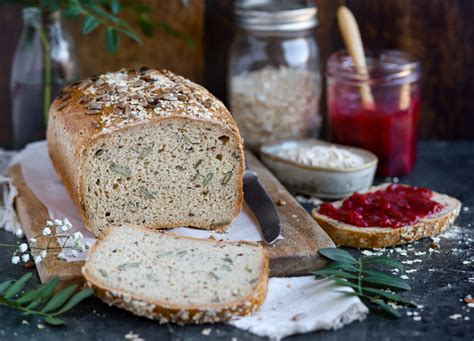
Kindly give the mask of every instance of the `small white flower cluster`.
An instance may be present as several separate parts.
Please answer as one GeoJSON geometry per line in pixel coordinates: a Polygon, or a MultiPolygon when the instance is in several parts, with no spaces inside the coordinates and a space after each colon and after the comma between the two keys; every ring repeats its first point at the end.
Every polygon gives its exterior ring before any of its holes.
{"type": "Polygon", "coordinates": [[[67,259],[64,250],[70,248],[72,257],[77,257],[79,252],[83,252],[90,247],[89,243],[84,243],[82,232],[67,233],[72,229],[72,225],[69,220],[66,218],[62,220],[58,219],[48,220],[40,235],[30,239],[29,244],[25,243],[20,244],[13,254],[11,261],[14,265],[20,263],[20,261],[27,262],[32,259],[36,263],[42,262],[47,256],[49,250],[58,248],[50,246],[52,238],[56,238],[63,250],[57,254],[57,259],[67,259]],[[47,238],[48,240],[45,247],[40,248],[36,246],[38,238],[47,238]]]}

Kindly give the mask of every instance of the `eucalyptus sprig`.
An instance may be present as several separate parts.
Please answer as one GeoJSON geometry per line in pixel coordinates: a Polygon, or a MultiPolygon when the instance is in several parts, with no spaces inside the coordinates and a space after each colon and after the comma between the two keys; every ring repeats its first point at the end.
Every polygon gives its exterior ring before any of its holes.
{"type": "Polygon", "coordinates": [[[373,256],[356,259],[349,252],[336,248],[326,248],[319,251],[323,256],[333,261],[326,267],[313,273],[318,277],[324,277],[332,279],[337,283],[341,285],[351,287],[354,291],[344,293],[350,295],[359,297],[371,306],[375,306],[397,318],[401,317],[400,313],[389,304],[394,303],[398,305],[416,307],[416,304],[409,300],[402,298],[393,291],[406,290],[412,290],[407,281],[400,277],[404,271],[403,265],[398,260],[383,256],[373,256]],[[397,269],[400,276],[392,274],[386,270],[380,270],[381,267],[392,269],[397,269]]]}
{"type": "Polygon", "coordinates": [[[51,325],[64,325],[65,321],[57,317],[73,308],[86,298],[92,295],[95,292],[89,288],[76,292],[77,286],[76,284],[71,285],[55,293],[55,289],[59,283],[59,278],[56,277],[49,282],[41,284],[35,288],[21,294],[21,292],[32,275],[31,273],[27,273],[17,280],[10,280],[0,283],[0,305],[6,306],[21,311],[26,315],[32,315],[42,317],[45,322],[51,325]]]}

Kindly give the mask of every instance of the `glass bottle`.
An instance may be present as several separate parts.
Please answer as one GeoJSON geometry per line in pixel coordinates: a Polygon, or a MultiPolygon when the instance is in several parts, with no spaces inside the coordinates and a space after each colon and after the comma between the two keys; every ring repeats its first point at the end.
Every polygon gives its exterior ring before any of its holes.
{"type": "Polygon", "coordinates": [[[398,176],[406,174],[412,170],[416,160],[417,125],[419,112],[421,70],[419,62],[401,51],[393,50],[370,50],[366,52],[367,58],[367,76],[359,75],[350,57],[345,50],[337,52],[330,56],[327,63],[327,99],[331,137],[334,142],[359,147],[372,151],[379,158],[378,169],[378,174],[382,176],[398,176]],[[369,105],[363,101],[363,88],[368,89],[373,97],[373,104],[369,105]]]}
{"type": "Polygon", "coordinates": [[[45,138],[47,111],[52,100],[65,85],[79,77],[78,64],[72,39],[69,33],[62,23],[59,11],[43,15],[37,7],[28,7],[23,9],[23,15],[24,27],[14,55],[10,84],[12,104],[13,138],[13,144],[16,149],[23,148],[27,143],[45,138]]]}
{"type": "Polygon", "coordinates": [[[313,2],[305,1],[242,1],[236,2],[235,13],[238,30],[231,47],[228,76],[228,95],[231,111],[238,125],[247,147],[255,151],[263,144],[284,139],[294,139],[317,135],[321,122],[319,107],[321,84],[319,48],[315,38],[316,16],[317,10],[313,2]]]}

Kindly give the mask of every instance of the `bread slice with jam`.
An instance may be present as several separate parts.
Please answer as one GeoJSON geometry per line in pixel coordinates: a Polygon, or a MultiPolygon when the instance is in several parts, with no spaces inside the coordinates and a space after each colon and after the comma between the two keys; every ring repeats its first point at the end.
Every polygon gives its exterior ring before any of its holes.
{"type": "Polygon", "coordinates": [[[105,231],[90,251],[82,271],[88,286],[95,289],[95,295],[107,303],[127,310],[137,315],[157,320],[161,323],[173,322],[178,323],[209,323],[226,321],[232,317],[248,315],[255,311],[263,302],[266,297],[269,268],[269,259],[266,251],[260,244],[243,241],[219,241],[207,239],[197,239],[149,229],[144,227],[121,226],[105,231]]]}
{"type": "MultiPolygon", "coordinates": [[[[435,203],[443,205],[440,209],[433,213],[425,216],[408,225],[404,225],[397,227],[366,226],[362,227],[336,219],[321,213],[321,206],[313,210],[312,214],[315,219],[337,245],[359,248],[378,248],[387,247],[412,242],[422,238],[434,236],[442,232],[452,225],[459,215],[461,205],[460,201],[447,195],[435,192],[431,192],[431,200],[435,203]]],[[[383,185],[371,187],[366,193],[386,190],[390,184],[383,184],[383,185]]],[[[331,203],[338,210],[347,199],[331,203]]],[[[409,188],[413,188],[405,185],[397,185],[409,188]]],[[[404,214],[403,210],[399,213],[404,214]]]]}

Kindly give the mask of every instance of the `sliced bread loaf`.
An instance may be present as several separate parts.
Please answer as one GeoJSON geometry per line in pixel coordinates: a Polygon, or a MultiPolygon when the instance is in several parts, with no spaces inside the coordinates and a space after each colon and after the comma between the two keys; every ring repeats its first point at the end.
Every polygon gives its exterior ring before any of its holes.
{"type": "Polygon", "coordinates": [[[140,70],[123,70],[89,78],[65,88],[51,106],[47,135],[50,157],[56,170],[81,213],[86,227],[96,235],[100,234],[105,226],[132,224],[155,228],[167,228],[186,226],[209,229],[225,229],[240,212],[243,199],[242,184],[244,161],[242,142],[237,126],[225,106],[204,88],[168,71],[161,71],[144,68],[140,70]]]}
{"type": "Polygon", "coordinates": [[[158,320],[162,323],[170,322],[185,323],[203,323],[225,321],[236,315],[249,315],[262,304],[266,295],[269,266],[268,254],[260,244],[245,242],[225,242],[206,239],[196,239],[148,229],[141,227],[121,226],[106,231],[90,251],[82,271],[88,285],[96,289],[96,295],[108,304],[120,307],[139,315],[158,320]]]}
{"type": "MultiPolygon", "coordinates": [[[[439,234],[453,224],[460,212],[461,204],[458,200],[447,195],[434,192],[430,200],[441,203],[444,206],[442,210],[426,217],[420,219],[412,225],[403,226],[396,228],[391,228],[374,226],[368,227],[361,227],[345,223],[334,219],[320,213],[318,208],[314,209],[312,214],[315,219],[320,225],[329,235],[336,245],[353,247],[358,248],[378,248],[407,243],[427,237],[433,236],[439,234]]],[[[385,188],[389,184],[384,184],[379,186],[375,186],[369,189],[371,193],[385,188]]],[[[341,207],[344,200],[331,203],[337,208],[341,207]]]]}

